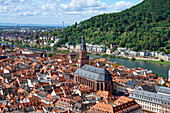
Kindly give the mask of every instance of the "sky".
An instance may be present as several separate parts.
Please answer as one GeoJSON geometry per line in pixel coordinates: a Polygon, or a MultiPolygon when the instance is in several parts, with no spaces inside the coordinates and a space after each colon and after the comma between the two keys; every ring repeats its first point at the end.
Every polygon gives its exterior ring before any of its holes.
{"type": "Polygon", "coordinates": [[[119,12],[126,9],[138,4],[143,0],[0,0],[0,23],[8,23],[27,24],[31,24],[52,25],[61,25],[63,21],[65,25],[71,25],[75,23],[76,22],[80,23],[79,22],[100,14],[109,13],[119,12]]]}

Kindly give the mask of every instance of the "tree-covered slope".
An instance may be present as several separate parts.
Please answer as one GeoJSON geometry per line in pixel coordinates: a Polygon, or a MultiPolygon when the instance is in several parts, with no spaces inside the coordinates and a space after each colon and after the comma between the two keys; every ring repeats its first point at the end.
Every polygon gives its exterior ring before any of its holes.
{"type": "Polygon", "coordinates": [[[63,40],[59,43],[64,43],[68,41],[72,43],[80,43],[80,39],[83,32],[86,38],[86,42],[94,44],[104,44],[109,47],[109,43],[114,43],[120,47],[134,48],[132,49],[135,50],[144,50],[159,51],[163,51],[167,53],[170,53],[170,0],[144,0],[143,2],[131,8],[118,13],[114,13],[99,15],[91,18],[87,20],[83,21],[78,24],[76,23],[73,25],[65,29],[63,34],[57,33],[57,30],[56,32],[52,32],[53,35],[57,34],[57,36],[63,38],[63,40]]]}

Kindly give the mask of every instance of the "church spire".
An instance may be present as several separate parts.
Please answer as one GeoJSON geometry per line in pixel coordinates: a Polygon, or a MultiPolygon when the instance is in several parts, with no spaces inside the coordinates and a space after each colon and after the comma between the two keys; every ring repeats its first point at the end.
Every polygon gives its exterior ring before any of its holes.
{"type": "Polygon", "coordinates": [[[85,39],[83,35],[82,36],[81,41],[81,45],[80,50],[86,50],[86,48],[85,39]]]}
{"type": "Polygon", "coordinates": [[[79,53],[78,66],[79,67],[83,66],[85,64],[89,64],[89,56],[88,58],[86,48],[85,39],[83,35],[81,39],[83,39],[81,41],[79,53]]]}

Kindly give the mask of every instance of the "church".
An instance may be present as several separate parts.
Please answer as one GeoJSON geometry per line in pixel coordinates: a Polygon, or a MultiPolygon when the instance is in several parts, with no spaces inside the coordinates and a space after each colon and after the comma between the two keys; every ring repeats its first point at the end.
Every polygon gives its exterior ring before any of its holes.
{"type": "Polygon", "coordinates": [[[78,63],[78,67],[79,67],[74,74],[74,81],[78,82],[78,83],[92,87],[95,91],[100,91],[98,90],[105,91],[110,91],[108,92],[112,93],[112,79],[110,73],[105,69],[107,68],[101,68],[89,65],[88,66],[89,62],[89,57],[87,55],[85,40],[84,36],[82,36],[82,41],[80,45],[79,56],[78,63]]]}

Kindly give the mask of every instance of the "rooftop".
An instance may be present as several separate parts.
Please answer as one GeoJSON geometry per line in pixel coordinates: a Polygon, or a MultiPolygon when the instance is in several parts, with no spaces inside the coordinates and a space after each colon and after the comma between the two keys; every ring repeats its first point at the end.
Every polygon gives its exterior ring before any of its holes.
{"type": "Polygon", "coordinates": [[[112,80],[110,74],[106,69],[102,68],[100,68],[93,66],[85,64],[85,65],[81,67],[76,70],[75,74],[85,77],[86,77],[93,80],[100,81],[111,81],[112,80]]]}

